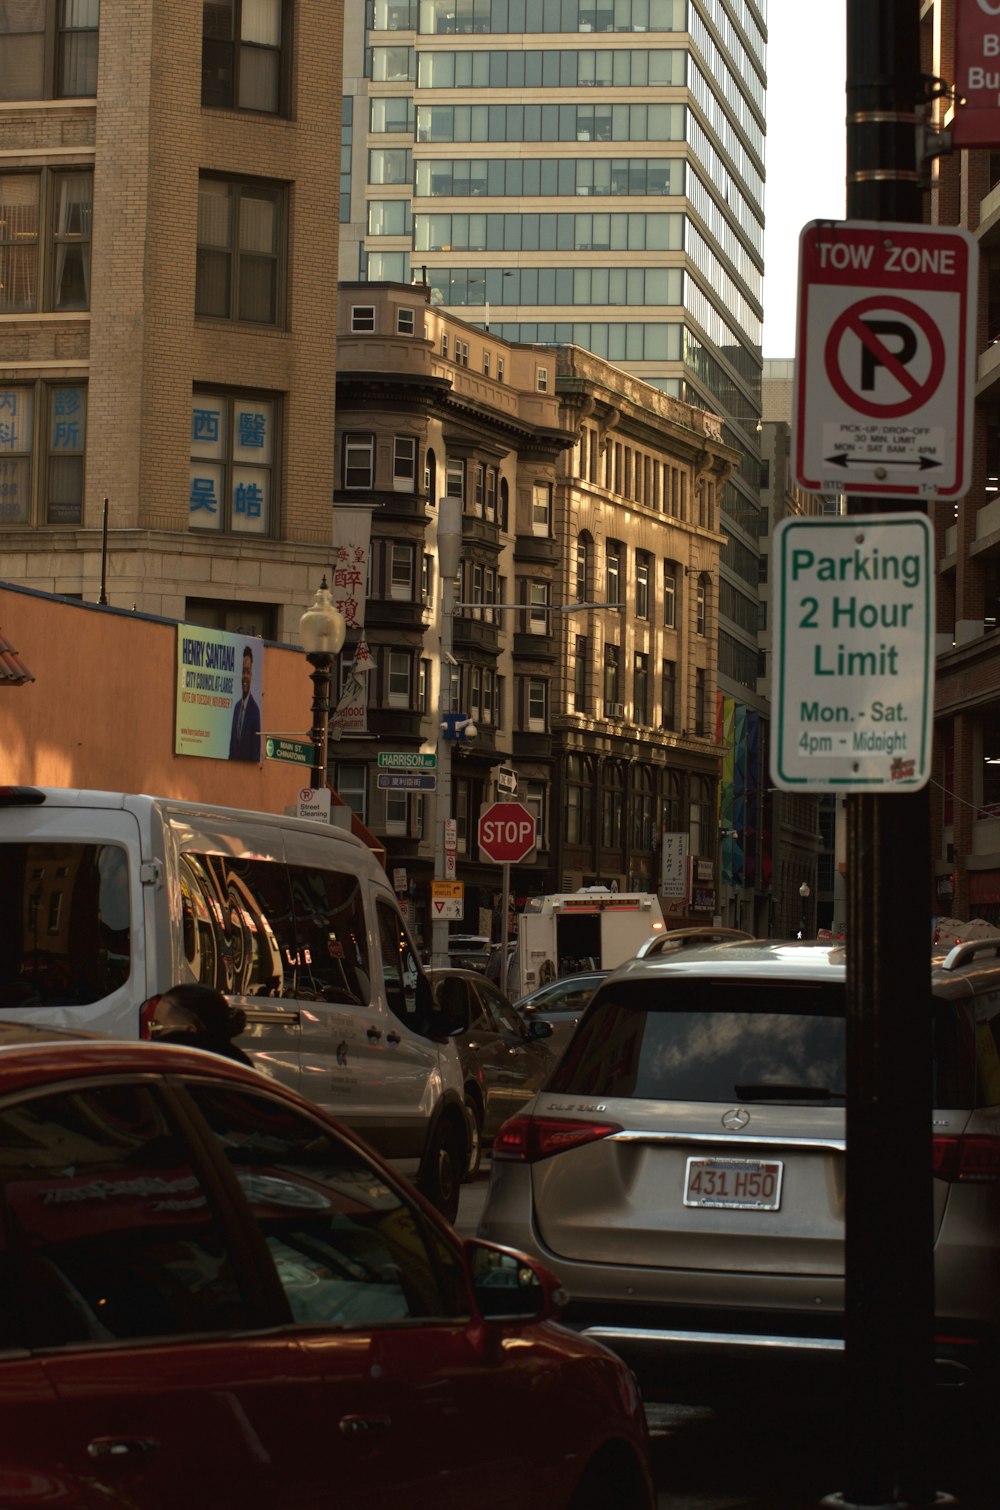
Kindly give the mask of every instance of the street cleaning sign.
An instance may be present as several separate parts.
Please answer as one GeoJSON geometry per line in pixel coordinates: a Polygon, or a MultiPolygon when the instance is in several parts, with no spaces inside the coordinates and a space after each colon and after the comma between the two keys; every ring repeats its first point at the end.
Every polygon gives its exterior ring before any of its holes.
{"type": "Polygon", "coordinates": [[[874,222],[848,221],[808,223],[800,235],[797,353],[793,421],[794,475],[804,490],[920,497],[958,497],[968,491],[971,454],[978,249],[974,238],[963,229],[874,222]]]}
{"type": "Polygon", "coordinates": [[[914,791],[929,780],[933,713],[933,537],[927,516],[903,514],[785,519],[774,530],[773,639],[774,736],[770,753],[774,785],[788,791],[914,791]]]}

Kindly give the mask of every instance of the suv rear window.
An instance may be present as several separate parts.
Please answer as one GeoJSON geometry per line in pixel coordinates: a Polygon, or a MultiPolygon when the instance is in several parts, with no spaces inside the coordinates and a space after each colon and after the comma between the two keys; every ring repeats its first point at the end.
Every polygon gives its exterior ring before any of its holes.
{"type": "MultiPolygon", "coordinates": [[[[799,1099],[842,1106],[846,1090],[845,987],[841,984],[677,977],[667,982],[661,974],[656,980],[611,982],[599,990],[545,1087],[548,1091],[578,1095],[695,1102],[731,1102],[735,1100],[799,1099]],[[776,1095],[778,1087],[799,1088],[802,1097],[776,1095]]],[[[975,1065],[964,1010],[959,1004],[933,1000],[935,1106],[972,1106],[975,1065]]]]}

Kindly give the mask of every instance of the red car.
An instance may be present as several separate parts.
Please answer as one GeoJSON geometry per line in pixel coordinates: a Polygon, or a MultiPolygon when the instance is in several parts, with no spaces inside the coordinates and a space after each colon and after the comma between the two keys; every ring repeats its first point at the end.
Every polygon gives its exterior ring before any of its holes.
{"type": "Polygon", "coordinates": [[[475,1240],[463,1243],[426,1201],[334,1120],[260,1073],[199,1049],[75,1039],[5,1023],[0,1028],[0,1419],[3,1423],[0,1503],[8,1510],[26,1507],[119,1507],[142,1510],[235,1506],[279,1510],[447,1507],[652,1510],[644,1417],[632,1373],[612,1354],[557,1324],[559,1293],[550,1272],[520,1254],[475,1240]]]}

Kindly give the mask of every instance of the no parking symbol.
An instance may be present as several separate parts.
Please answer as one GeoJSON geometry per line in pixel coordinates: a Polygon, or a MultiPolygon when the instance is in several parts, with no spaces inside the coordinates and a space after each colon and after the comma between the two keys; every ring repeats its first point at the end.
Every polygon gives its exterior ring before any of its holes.
{"type": "Polygon", "coordinates": [[[799,320],[793,441],[796,481],[806,490],[952,496],[966,492],[970,450],[973,381],[976,244],[963,230],[863,222],[815,223],[805,227],[800,238],[799,320]]]}

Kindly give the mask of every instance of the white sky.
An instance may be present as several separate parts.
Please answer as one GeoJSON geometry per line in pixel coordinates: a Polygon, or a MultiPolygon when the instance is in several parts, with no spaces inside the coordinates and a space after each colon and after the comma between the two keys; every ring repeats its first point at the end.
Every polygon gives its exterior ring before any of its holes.
{"type": "Polygon", "coordinates": [[[846,0],[767,0],[767,130],[766,141],[764,325],[763,350],[764,358],[789,358],[795,356],[798,238],[802,227],[812,220],[845,218],[845,160],[846,0]]]}

